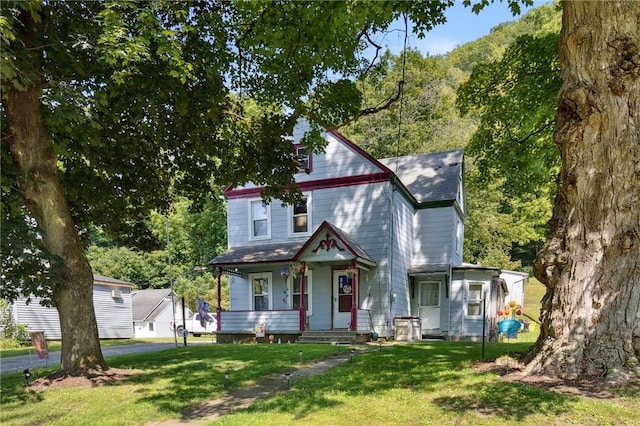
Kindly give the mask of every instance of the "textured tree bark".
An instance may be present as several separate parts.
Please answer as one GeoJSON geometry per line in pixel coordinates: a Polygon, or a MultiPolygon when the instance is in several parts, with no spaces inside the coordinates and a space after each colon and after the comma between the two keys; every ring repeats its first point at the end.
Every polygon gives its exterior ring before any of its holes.
{"type": "Polygon", "coordinates": [[[93,281],[92,272],[70,212],[57,166],[57,157],[54,152],[51,140],[42,120],[40,100],[43,91],[36,85],[22,91],[8,89],[4,99],[10,136],[2,144],[7,144],[20,172],[18,183],[27,207],[41,229],[44,247],[59,259],[52,259],[52,270],[60,269],[62,284],[53,287],[53,301],[59,312],[62,338],[62,348],[59,374],[73,376],[98,374],[108,369],[101,352],[93,302],[93,281]]]}
{"type": "Polygon", "coordinates": [[[541,312],[541,336],[525,357],[527,373],[548,375],[570,379],[596,375],[606,376],[612,380],[628,378],[640,373],[638,362],[640,358],[640,16],[640,1],[592,1],[564,0],[563,5],[563,24],[559,48],[563,82],[558,102],[557,125],[554,137],[561,151],[562,165],[557,184],[557,196],[550,225],[550,235],[534,265],[534,273],[547,287],[541,312]]]}

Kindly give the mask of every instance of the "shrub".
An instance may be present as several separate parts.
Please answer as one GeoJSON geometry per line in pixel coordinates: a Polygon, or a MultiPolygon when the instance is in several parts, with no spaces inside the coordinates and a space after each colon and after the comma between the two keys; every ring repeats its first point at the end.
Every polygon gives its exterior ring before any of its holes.
{"type": "Polygon", "coordinates": [[[26,325],[16,323],[10,306],[6,300],[0,300],[0,348],[4,349],[15,348],[22,346],[27,346],[29,343],[29,336],[26,325]]]}

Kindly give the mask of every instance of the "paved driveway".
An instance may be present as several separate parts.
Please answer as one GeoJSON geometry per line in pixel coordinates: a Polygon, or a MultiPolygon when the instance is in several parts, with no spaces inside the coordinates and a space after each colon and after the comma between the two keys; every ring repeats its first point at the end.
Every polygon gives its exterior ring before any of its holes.
{"type": "MultiPolygon", "coordinates": [[[[60,351],[49,352],[49,359],[39,359],[37,354],[34,350],[32,354],[0,358],[0,373],[15,372],[21,372],[25,369],[44,368],[52,367],[56,369],[59,365],[60,359],[60,351]]],[[[136,344],[106,347],[102,347],[102,352],[105,358],[112,356],[134,353],[157,351],[170,348],[175,347],[175,343],[141,343],[136,344]]],[[[182,346],[182,342],[179,342],[179,346],[182,346]]]]}

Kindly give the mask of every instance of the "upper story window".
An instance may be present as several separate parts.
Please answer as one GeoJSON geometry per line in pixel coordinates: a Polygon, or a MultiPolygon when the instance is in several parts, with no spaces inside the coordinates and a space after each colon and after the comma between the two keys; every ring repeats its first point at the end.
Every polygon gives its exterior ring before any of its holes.
{"type": "Polygon", "coordinates": [[[311,221],[311,210],[310,195],[305,195],[303,199],[299,202],[290,207],[291,217],[290,231],[291,235],[308,235],[310,231],[311,221]]]}
{"type": "Polygon", "coordinates": [[[464,227],[462,221],[458,218],[456,216],[456,227],[455,246],[456,254],[457,254],[462,257],[462,253],[464,236],[464,227]]]}
{"type": "Polygon", "coordinates": [[[298,162],[298,172],[304,172],[312,170],[312,161],[311,154],[308,152],[306,147],[301,145],[295,145],[296,153],[296,158],[298,162]]]}
{"type": "Polygon", "coordinates": [[[263,239],[268,239],[271,237],[270,214],[270,206],[264,203],[261,199],[249,200],[250,216],[250,240],[263,239]]]}

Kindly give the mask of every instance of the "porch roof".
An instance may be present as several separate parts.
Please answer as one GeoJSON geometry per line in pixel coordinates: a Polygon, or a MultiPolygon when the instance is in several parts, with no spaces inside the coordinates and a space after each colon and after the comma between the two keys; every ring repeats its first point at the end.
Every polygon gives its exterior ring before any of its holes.
{"type": "Polygon", "coordinates": [[[259,244],[248,246],[244,246],[231,248],[220,254],[210,261],[208,265],[215,266],[227,266],[254,263],[273,263],[293,261],[296,254],[303,245],[304,242],[289,242],[266,244],[259,244]]]}
{"type": "Polygon", "coordinates": [[[413,265],[409,268],[408,273],[410,275],[426,274],[443,273],[448,273],[450,269],[450,264],[446,263],[440,264],[431,264],[413,265]]]}
{"type": "MultiPolygon", "coordinates": [[[[210,266],[215,267],[236,266],[245,264],[268,263],[282,263],[299,261],[301,256],[311,243],[319,238],[323,232],[327,231],[333,234],[337,239],[341,241],[347,251],[357,260],[370,265],[376,265],[376,263],[358,243],[358,242],[341,229],[325,221],[320,226],[306,241],[288,242],[260,244],[230,248],[218,255],[208,263],[210,266]]],[[[328,244],[325,248],[329,249],[328,244]]]]}

